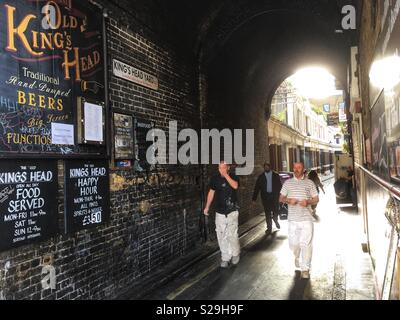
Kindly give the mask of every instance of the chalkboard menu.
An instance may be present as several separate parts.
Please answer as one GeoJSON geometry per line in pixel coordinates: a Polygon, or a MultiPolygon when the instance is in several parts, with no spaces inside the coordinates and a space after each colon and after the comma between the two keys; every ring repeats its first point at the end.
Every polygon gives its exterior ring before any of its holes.
{"type": "Polygon", "coordinates": [[[154,137],[152,141],[147,141],[146,137],[148,132],[154,128],[154,123],[148,120],[144,120],[135,118],[135,156],[136,154],[134,167],[135,171],[140,172],[148,171],[152,170],[152,166],[148,163],[146,155],[148,150],[152,146],[154,142],[154,137]]]}
{"type": "Polygon", "coordinates": [[[108,160],[71,160],[65,162],[65,223],[66,233],[75,232],[84,229],[95,227],[109,220],[110,203],[109,196],[110,191],[109,182],[108,160]]]}
{"type": "Polygon", "coordinates": [[[116,159],[134,159],[134,154],[133,139],[134,141],[133,132],[133,120],[132,116],[119,113],[114,113],[114,132],[115,142],[114,148],[115,152],[114,157],[116,159]]]}
{"type": "Polygon", "coordinates": [[[67,0],[53,1],[1,0],[0,20],[2,25],[0,32],[0,157],[21,156],[29,157],[34,154],[53,156],[100,155],[106,154],[106,146],[95,146],[79,145],[77,138],[77,101],[80,96],[100,103],[105,101],[104,59],[103,44],[103,14],[87,1],[75,1],[67,0]]]}
{"type": "Polygon", "coordinates": [[[18,161],[2,160],[0,163],[0,250],[2,251],[36,241],[43,240],[55,235],[58,231],[57,208],[58,178],[56,161],[18,161]]]}

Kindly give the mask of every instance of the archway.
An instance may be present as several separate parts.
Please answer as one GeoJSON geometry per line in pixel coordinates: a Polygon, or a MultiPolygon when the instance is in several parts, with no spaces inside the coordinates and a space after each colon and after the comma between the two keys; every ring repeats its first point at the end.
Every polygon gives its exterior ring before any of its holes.
{"type": "MultiPolygon", "coordinates": [[[[275,91],[285,78],[293,74],[300,66],[317,64],[327,67],[332,74],[342,83],[346,83],[347,75],[348,53],[349,40],[343,35],[336,34],[332,26],[336,24],[332,17],[316,15],[314,11],[308,12],[304,10],[297,12],[290,10],[281,10],[277,11],[265,11],[239,23],[224,41],[223,46],[213,47],[212,42],[204,44],[201,65],[201,77],[207,85],[206,97],[200,97],[205,101],[204,116],[204,126],[209,128],[254,129],[255,135],[255,169],[252,176],[243,177],[243,189],[247,191],[242,193],[241,201],[244,219],[251,214],[248,210],[251,200],[251,191],[254,185],[255,176],[261,172],[264,161],[269,159],[268,121],[270,113],[271,100],[275,91]]],[[[290,3],[283,3],[286,8],[290,7],[290,3]]]]}

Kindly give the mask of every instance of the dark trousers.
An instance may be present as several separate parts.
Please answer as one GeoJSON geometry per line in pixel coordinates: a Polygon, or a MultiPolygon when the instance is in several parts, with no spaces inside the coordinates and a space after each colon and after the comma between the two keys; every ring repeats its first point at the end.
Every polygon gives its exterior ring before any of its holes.
{"type": "Polygon", "coordinates": [[[279,225],[278,220],[278,204],[274,202],[274,198],[273,196],[269,196],[264,203],[264,209],[266,218],[267,228],[268,230],[272,230],[272,220],[274,221],[276,225],[279,225]]]}

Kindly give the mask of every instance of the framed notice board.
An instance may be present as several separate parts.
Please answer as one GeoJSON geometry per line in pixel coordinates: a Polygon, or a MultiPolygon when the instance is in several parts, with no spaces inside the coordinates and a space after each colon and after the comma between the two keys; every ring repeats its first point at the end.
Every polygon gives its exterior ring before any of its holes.
{"type": "Polygon", "coordinates": [[[105,145],[105,106],[103,102],[98,102],[94,100],[89,100],[79,96],[77,107],[77,135],[79,144],[90,145],[105,145]]]}
{"type": "Polygon", "coordinates": [[[114,144],[114,159],[119,160],[130,160],[135,158],[134,149],[134,122],[133,117],[134,116],[119,112],[113,112],[114,144]]]}
{"type": "Polygon", "coordinates": [[[57,161],[31,160],[27,161],[21,160],[0,160],[0,251],[2,251],[33,242],[44,240],[50,238],[58,233],[58,205],[57,201],[58,189],[58,178],[57,161]]]}
{"type": "Polygon", "coordinates": [[[96,227],[108,221],[110,214],[110,204],[109,165],[107,160],[66,160],[65,165],[65,232],[70,233],[85,229],[96,227]]]}

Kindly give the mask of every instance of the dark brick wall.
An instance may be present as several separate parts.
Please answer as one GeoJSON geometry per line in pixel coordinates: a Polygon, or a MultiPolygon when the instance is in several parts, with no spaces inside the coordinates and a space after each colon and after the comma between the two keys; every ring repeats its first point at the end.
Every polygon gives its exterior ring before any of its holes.
{"type": "Polygon", "coordinates": [[[363,133],[367,138],[371,136],[371,116],[370,109],[374,101],[371,101],[370,92],[370,84],[369,73],[375,54],[379,36],[381,31],[380,28],[382,21],[383,12],[381,12],[381,8],[376,1],[368,0],[364,0],[362,3],[362,10],[360,16],[361,20],[360,27],[359,52],[360,76],[362,106],[363,124],[363,133]]]}
{"type": "MultiPolygon", "coordinates": [[[[146,275],[183,255],[201,243],[201,235],[199,225],[201,212],[200,166],[160,166],[152,174],[138,174],[130,170],[111,170],[110,176],[111,196],[111,217],[110,222],[93,230],[80,231],[70,236],[62,235],[63,197],[63,162],[59,162],[60,187],[59,202],[60,235],[49,240],[0,253],[0,299],[111,299],[130,289],[134,283],[146,275]],[[41,280],[45,277],[42,272],[44,265],[56,269],[56,289],[43,290],[41,280]]],[[[157,6],[147,6],[145,2],[139,0],[134,14],[120,8],[131,8],[135,5],[120,1],[118,6],[104,0],[104,5],[111,10],[107,19],[108,55],[109,61],[115,58],[157,76],[159,80],[159,91],[154,91],[114,77],[109,64],[109,95],[111,107],[132,111],[137,118],[153,120],[157,128],[167,130],[169,120],[178,121],[179,128],[199,128],[200,124],[197,85],[196,67],[190,52],[179,46],[179,41],[169,41],[173,36],[172,29],[167,24],[161,29],[161,22],[167,22],[163,11],[157,11],[157,6]]]]}
{"type": "MultiPolygon", "coordinates": [[[[63,235],[63,161],[59,161],[59,213],[60,235],[49,240],[0,253],[0,299],[112,299],[135,289],[137,284],[168,263],[179,258],[202,244],[202,208],[207,189],[209,177],[216,172],[216,166],[159,166],[151,174],[135,173],[132,169],[110,169],[111,217],[108,223],[96,229],[81,231],[71,235],[63,235]],[[56,288],[44,290],[42,284],[44,268],[53,269],[56,274],[56,288]]],[[[171,19],[165,2],[159,0],[111,1],[99,0],[92,3],[96,6],[108,8],[108,16],[106,20],[108,57],[109,95],[110,108],[132,112],[135,117],[154,121],[156,127],[167,131],[170,120],[178,121],[178,128],[255,129],[255,170],[253,175],[242,178],[239,193],[241,210],[240,223],[262,211],[260,206],[250,210],[251,197],[256,176],[262,169],[262,164],[268,157],[268,138],[265,99],[253,96],[253,92],[241,89],[241,79],[247,79],[246,88],[253,87],[252,81],[241,73],[234,79],[236,83],[227,82],[224,88],[220,87],[218,69],[214,73],[204,68],[200,78],[198,61],[190,44],[193,40],[186,38],[177,21],[171,19]],[[113,57],[158,77],[159,89],[154,91],[112,76],[111,63],[113,57]],[[229,93],[239,91],[239,95],[229,93]]],[[[213,221],[210,217],[211,238],[215,240],[213,221]]]]}

